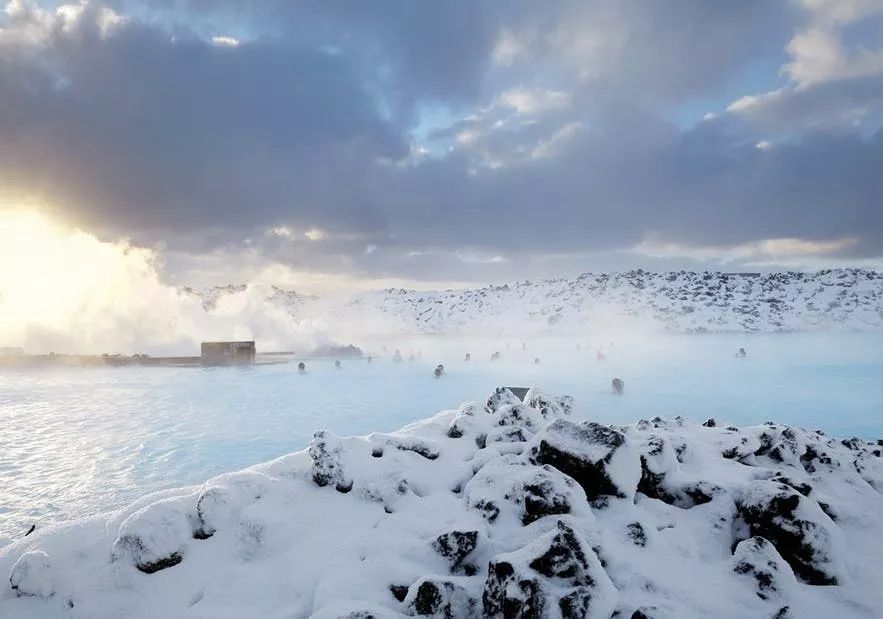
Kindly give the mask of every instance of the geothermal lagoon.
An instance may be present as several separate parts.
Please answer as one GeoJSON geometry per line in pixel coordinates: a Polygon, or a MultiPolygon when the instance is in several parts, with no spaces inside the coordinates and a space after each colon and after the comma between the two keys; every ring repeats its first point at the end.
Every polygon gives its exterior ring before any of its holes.
{"type": "Polygon", "coordinates": [[[307,374],[298,376],[295,363],[237,368],[50,368],[0,371],[0,535],[3,543],[20,538],[33,524],[41,527],[117,509],[153,491],[200,483],[215,475],[263,462],[306,447],[316,429],[328,429],[341,436],[391,431],[467,400],[482,399],[497,386],[541,386],[547,391],[575,396],[575,418],[624,425],[640,419],[685,417],[700,422],[710,417],[743,427],[770,421],[824,431],[837,437],[883,438],[883,335],[863,333],[761,335],[687,335],[647,337],[586,338],[534,339],[420,338],[359,343],[373,360],[344,359],[338,371],[333,359],[307,360],[307,374]],[[609,382],[615,376],[625,380],[625,394],[612,396],[609,382]],[[441,362],[447,373],[435,380],[432,371],[441,362]],[[734,357],[740,346],[748,350],[745,360],[734,357]],[[398,348],[406,360],[396,363],[391,359],[398,348]],[[488,360],[498,350],[500,361],[488,360]],[[598,348],[607,358],[597,360],[598,348]]]}

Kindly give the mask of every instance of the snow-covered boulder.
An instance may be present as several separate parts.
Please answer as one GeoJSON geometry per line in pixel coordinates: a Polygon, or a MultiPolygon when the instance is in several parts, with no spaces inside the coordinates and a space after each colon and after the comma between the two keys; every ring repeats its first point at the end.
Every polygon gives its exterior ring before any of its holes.
{"type": "Polygon", "coordinates": [[[524,403],[528,406],[539,411],[544,418],[549,419],[568,417],[573,413],[574,405],[574,400],[572,396],[566,395],[562,395],[558,396],[549,394],[536,387],[532,387],[528,391],[524,398],[524,403]]]}
{"type": "Polygon", "coordinates": [[[692,479],[684,476],[679,469],[678,449],[671,447],[671,441],[654,434],[640,444],[641,476],[637,487],[637,491],[650,498],[658,499],[671,505],[686,509],[710,502],[714,496],[723,493],[723,488],[707,481],[692,479]]]}
{"type": "Polygon", "coordinates": [[[10,586],[18,595],[48,598],[54,594],[54,586],[51,561],[47,553],[40,550],[33,550],[25,553],[14,563],[9,578],[10,586]]]}
{"type": "Polygon", "coordinates": [[[495,443],[525,443],[534,436],[531,431],[519,426],[497,426],[490,429],[484,436],[484,446],[491,445],[495,443]]]}
{"type": "Polygon", "coordinates": [[[493,425],[500,427],[508,427],[519,428],[531,434],[535,433],[546,426],[547,422],[537,410],[519,402],[514,404],[506,404],[498,407],[492,414],[493,425]]]}
{"type": "Polygon", "coordinates": [[[514,455],[508,455],[497,458],[488,463],[469,481],[464,490],[464,495],[468,504],[482,514],[488,522],[495,523],[501,520],[527,525],[545,516],[568,514],[590,515],[585,493],[574,480],[550,466],[534,466],[514,455]]]}
{"type": "Polygon", "coordinates": [[[761,537],[752,537],[740,542],[735,549],[732,561],[732,568],[735,573],[744,577],[748,584],[755,592],[758,597],[764,600],[779,600],[789,598],[796,585],[796,580],[791,568],[770,542],[761,537]]]}
{"type": "Polygon", "coordinates": [[[244,471],[214,478],[203,486],[197,499],[196,508],[198,526],[193,535],[198,539],[204,539],[212,536],[218,529],[236,520],[242,509],[258,500],[268,492],[273,482],[272,478],[264,474],[250,471],[244,471]]]}
{"type": "MultiPolygon", "coordinates": [[[[479,530],[473,530],[463,531],[455,530],[450,532],[442,534],[436,537],[432,544],[432,548],[447,560],[452,570],[456,570],[462,566],[465,559],[477,547],[480,535],[479,530]]],[[[474,566],[469,566],[466,571],[471,572],[475,571],[474,566]]]]}
{"type": "Polygon", "coordinates": [[[193,518],[178,497],[150,504],[130,515],[120,526],[118,535],[112,546],[112,558],[114,562],[128,560],[140,571],[149,574],[177,565],[183,560],[189,540],[193,539],[194,527],[193,518]]]}
{"type": "Polygon", "coordinates": [[[539,464],[548,464],[577,481],[583,488],[590,501],[604,495],[622,498],[633,498],[640,476],[640,461],[637,453],[627,442],[626,436],[618,430],[592,422],[574,423],[559,418],[538,435],[536,444],[531,451],[531,460],[539,464]]]}
{"type": "Polygon", "coordinates": [[[468,434],[474,434],[479,424],[476,418],[478,411],[481,411],[481,405],[476,402],[464,402],[458,409],[448,428],[447,435],[450,438],[460,438],[468,434]]]}
{"type": "Polygon", "coordinates": [[[844,577],[842,534],[831,519],[824,513],[817,503],[784,484],[768,481],[755,481],[747,488],[738,504],[739,515],[746,525],[749,536],[766,538],[791,567],[795,575],[808,584],[821,585],[836,585],[844,577]]]}
{"type": "Polygon", "coordinates": [[[630,619],[675,619],[675,617],[668,612],[656,606],[643,606],[637,609],[631,614],[630,619]]]}
{"type": "Polygon", "coordinates": [[[483,609],[485,617],[500,618],[520,618],[607,619],[611,616],[618,599],[617,591],[591,547],[580,534],[563,521],[559,521],[556,529],[545,534],[520,550],[496,556],[490,563],[483,595],[483,609]]]}
{"type": "Polygon", "coordinates": [[[430,577],[424,577],[412,585],[403,603],[409,610],[412,615],[433,617],[439,619],[465,619],[476,618],[480,616],[480,605],[478,597],[466,587],[472,583],[465,579],[430,577]]]}
{"type": "Polygon", "coordinates": [[[511,390],[505,387],[497,387],[493,393],[486,399],[485,410],[489,413],[494,413],[501,407],[507,405],[515,405],[523,403],[511,390]]]}
{"type": "Polygon", "coordinates": [[[439,457],[439,448],[435,442],[411,436],[405,437],[376,433],[370,435],[369,439],[373,446],[372,453],[373,457],[381,457],[386,449],[393,449],[406,452],[412,452],[428,460],[434,460],[439,457]]]}
{"type": "Polygon", "coordinates": [[[312,472],[313,481],[320,487],[331,486],[340,492],[347,493],[352,489],[353,481],[345,472],[341,457],[343,449],[340,439],[327,431],[323,430],[315,433],[309,447],[309,454],[313,463],[312,472]]]}

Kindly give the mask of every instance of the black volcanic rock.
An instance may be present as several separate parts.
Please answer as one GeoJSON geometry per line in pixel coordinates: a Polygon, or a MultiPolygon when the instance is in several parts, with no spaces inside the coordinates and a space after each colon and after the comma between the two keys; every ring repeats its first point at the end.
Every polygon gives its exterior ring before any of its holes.
{"type": "Polygon", "coordinates": [[[338,440],[326,431],[322,430],[315,433],[308,450],[312,463],[312,478],[316,485],[323,487],[331,485],[336,488],[339,492],[346,493],[352,489],[353,481],[344,471],[341,456],[342,450],[338,440]]]}
{"type": "Polygon", "coordinates": [[[403,602],[413,615],[447,619],[466,619],[479,616],[478,610],[479,606],[478,600],[461,585],[454,581],[430,577],[426,577],[413,584],[403,602]]]}
{"type": "Polygon", "coordinates": [[[626,438],[622,433],[612,428],[591,422],[576,424],[558,418],[539,435],[537,444],[531,452],[531,461],[549,465],[563,472],[581,485],[590,501],[606,495],[622,498],[633,496],[639,476],[640,464],[636,454],[628,453],[625,448],[626,438]],[[621,457],[619,469],[614,472],[613,459],[621,457]]]}
{"type": "Polygon", "coordinates": [[[467,531],[456,531],[456,530],[438,536],[432,543],[433,549],[448,560],[452,569],[455,569],[461,565],[463,561],[477,546],[479,534],[478,531],[473,530],[467,531]]]}
{"type": "Polygon", "coordinates": [[[616,604],[617,592],[593,551],[580,534],[560,520],[556,528],[520,550],[495,557],[490,563],[483,595],[484,617],[509,619],[559,616],[565,619],[582,619],[586,617],[610,617],[616,604]]]}
{"type": "Polygon", "coordinates": [[[804,582],[815,585],[837,585],[842,573],[840,554],[843,542],[836,526],[815,502],[786,485],[769,481],[755,481],[746,491],[737,506],[739,515],[746,525],[750,536],[767,539],[791,567],[795,575],[804,582]]]}
{"type": "Polygon", "coordinates": [[[796,583],[792,570],[770,542],[761,537],[752,537],[739,543],[735,550],[732,563],[732,568],[735,573],[746,578],[758,597],[765,600],[782,598],[796,583]]]}

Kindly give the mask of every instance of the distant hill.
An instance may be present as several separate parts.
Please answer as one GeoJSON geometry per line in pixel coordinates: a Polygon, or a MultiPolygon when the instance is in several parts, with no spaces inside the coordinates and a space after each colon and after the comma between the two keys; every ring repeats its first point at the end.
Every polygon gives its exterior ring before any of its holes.
{"type": "MultiPolygon", "coordinates": [[[[672,272],[653,273],[639,270],[618,273],[584,274],[577,277],[528,281],[466,289],[435,291],[388,289],[358,294],[345,299],[322,299],[273,286],[260,288],[267,304],[284,309],[299,320],[321,320],[331,328],[336,324],[359,322],[375,333],[414,334],[575,333],[597,325],[620,321],[633,322],[673,332],[771,332],[833,329],[872,330],[883,328],[883,273],[856,269],[835,269],[812,273],[790,272],[768,273],[672,272]]],[[[201,296],[206,311],[213,311],[223,296],[257,292],[254,285],[239,285],[187,292],[201,296]]]]}

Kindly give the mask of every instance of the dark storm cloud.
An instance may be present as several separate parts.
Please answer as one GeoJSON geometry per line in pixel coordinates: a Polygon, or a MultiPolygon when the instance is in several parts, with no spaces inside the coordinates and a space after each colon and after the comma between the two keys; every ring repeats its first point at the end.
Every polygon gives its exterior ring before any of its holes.
{"type": "Polygon", "coordinates": [[[192,253],[247,244],[269,258],[304,269],[445,279],[529,276],[552,264],[564,269],[586,269],[585,254],[622,251],[650,236],[689,246],[738,245],[771,238],[856,239],[842,248],[844,257],[883,256],[883,138],[879,131],[883,69],[800,87],[787,83],[770,95],[768,75],[744,86],[755,99],[703,122],[687,129],[669,120],[680,107],[720,98],[746,69],[782,55],[795,29],[810,21],[792,2],[748,1],[497,3],[203,2],[111,2],[125,20],[113,20],[101,5],[89,5],[81,16],[64,19],[17,5],[0,33],[0,188],[43,197],[76,224],[192,253]],[[456,120],[427,128],[430,139],[451,150],[422,153],[415,129],[426,105],[443,106],[456,120]],[[861,107],[861,127],[838,119],[861,107]],[[242,37],[240,46],[211,42],[211,36],[242,37]],[[309,241],[303,233],[311,227],[323,233],[309,241]]]}
{"type": "Polygon", "coordinates": [[[379,118],[374,102],[342,59],[326,53],[258,42],[236,49],[206,44],[184,31],[171,40],[170,34],[136,23],[121,27],[119,33],[104,38],[87,19],[80,19],[74,32],[55,33],[36,63],[31,58],[0,63],[0,136],[0,172],[8,186],[26,181],[29,190],[42,188],[91,224],[111,223],[123,226],[157,228],[241,225],[292,210],[310,218],[350,198],[332,190],[343,176],[351,186],[357,185],[364,159],[402,156],[407,148],[399,133],[379,118]]]}
{"type": "MultiPolygon", "coordinates": [[[[561,152],[547,159],[525,161],[469,176],[466,161],[453,159],[427,164],[406,176],[409,183],[402,197],[426,187],[425,209],[441,213],[452,222],[467,222],[466,227],[435,228],[424,236],[436,244],[450,244],[455,238],[466,244],[487,244],[510,251],[553,251],[557,249],[613,249],[636,243],[646,231],[660,232],[669,239],[698,244],[737,244],[759,239],[796,236],[817,239],[854,235],[878,244],[874,231],[883,229],[880,199],[883,194],[883,176],[874,171],[883,168],[883,135],[877,134],[868,140],[856,135],[819,135],[760,149],[739,130],[727,127],[727,123],[711,121],[683,134],[651,117],[641,119],[636,115],[631,119],[632,133],[622,133],[615,120],[600,124],[605,130],[581,128],[561,152]]],[[[418,215],[403,200],[393,218],[406,228],[419,226],[418,215]]]]}

